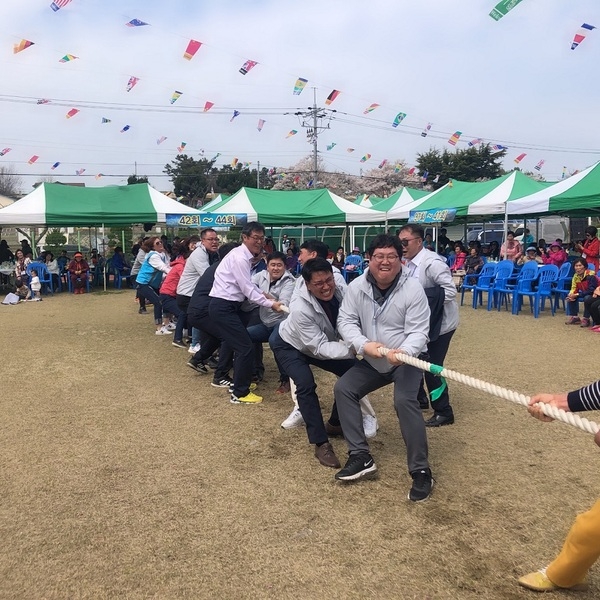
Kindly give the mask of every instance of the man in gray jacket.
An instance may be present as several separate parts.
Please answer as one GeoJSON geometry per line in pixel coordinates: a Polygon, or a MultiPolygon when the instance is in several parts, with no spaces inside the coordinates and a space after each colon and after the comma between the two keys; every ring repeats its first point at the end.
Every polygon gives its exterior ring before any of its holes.
{"type": "MultiPolygon", "coordinates": [[[[442,288],[444,295],[443,313],[439,335],[430,339],[427,348],[430,363],[442,366],[453,335],[459,323],[459,311],[456,297],[457,293],[450,270],[445,260],[436,253],[423,247],[424,232],[422,227],[412,224],[408,224],[401,228],[398,236],[402,245],[405,268],[409,276],[418,279],[425,289],[437,287],[442,288]]],[[[428,372],[424,375],[435,413],[426,422],[427,427],[436,427],[454,424],[454,415],[449,399],[448,388],[440,378],[428,372]]],[[[421,383],[420,397],[427,399],[425,392],[421,383]]]]}
{"type": "Polygon", "coordinates": [[[352,344],[357,353],[365,357],[340,378],[333,389],[338,408],[340,420],[349,451],[349,458],[344,468],[334,477],[345,482],[358,479],[377,470],[363,429],[359,401],[362,396],[391,383],[394,383],[394,406],[399,419],[401,431],[406,446],[408,467],[413,483],[408,498],[413,501],[424,501],[431,492],[433,481],[428,461],[428,450],[425,423],[421,415],[417,395],[422,375],[421,371],[403,363],[394,356],[398,353],[417,356],[425,350],[428,339],[430,310],[423,287],[416,280],[403,276],[401,262],[402,247],[398,238],[383,233],[374,239],[368,250],[370,258],[368,270],[352,282],[347,291],[338,317],[338,329],[343,339],[352,344]],[[382,357],[379,350],[381,346],[392,350],[387,357],[382,357]]]}

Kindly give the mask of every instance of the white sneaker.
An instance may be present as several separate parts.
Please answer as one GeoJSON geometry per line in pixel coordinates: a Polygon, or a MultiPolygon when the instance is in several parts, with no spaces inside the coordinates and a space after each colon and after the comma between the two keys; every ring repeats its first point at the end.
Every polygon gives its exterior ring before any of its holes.
{"type": "Polygon", "coordinates": [[[201,347],[202,346],[198,343],[199,344],[192,345],[188,348],[188,352],[191,354],[195,354],[196,352],[200,351],[201,347]]]}
{"type": "Polygon", "coordinates": [[[157,335],[168,335],[174,333],[165,327],[160,327],[162,328],[158,330],[154,333],[157,335]]]}
{"type": "Polygon", "coordinates": [[[174,331],[176,328],[176,324],[172,322],[169,322],[166,326],[166,328],[170,331],[174,331]]]}
{"type": "Polygon", "coordinates": [[[379,428],[377,418],[366,413],[363,417],[363,427],[366,438],[372,438],[376,436],[378,428],[379,428]]]}
{"type": "Polygon", "coordinates": [[[285,429],[289,429],[299,427],[304,425],[304,420],[298,408],[294,408],[288,417],[281,423],[281,427],[285,429]]]}

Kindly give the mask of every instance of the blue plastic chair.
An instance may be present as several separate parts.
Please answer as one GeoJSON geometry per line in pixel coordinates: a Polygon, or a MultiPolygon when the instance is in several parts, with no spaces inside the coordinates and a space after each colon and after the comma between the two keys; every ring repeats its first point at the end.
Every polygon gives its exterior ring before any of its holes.
{"type": "Polygon", "coordinates": [[[361,256],[355,255],[348,255],[345,260],[342,272],[347,283],[348,281],[348,275],[352,274],[357,276],[363,274],[363,260],[361,256]],[[346,269],[350,264],[355,268],[348,270],[346,269]]]}
{"type": "MultiPolygon", "coordinates": [[[[538,318],[540,310],[544,310],[546,297],[550,301],[553,286],[556,282],[558,278],[559,270],[555,265],[545,265],[539,269],[539,275],[537,289],[516,289],[513,301],[513,314],[518,314],[521,308],[523,298],[527,296],[530,300],[530,306],[535,318],[538,318]]],[[[556,315],[554,304],[550,302],[552,316],[556,315]]]]}
{"type": "Polygon", "coordinates": [[[557,309],[560,302],[562,299],[563,310],[566,310],[565,301],[566,296],[569,294],[572,283],[573,273],[573,267],[571,262],[565,262],[559,269],[558,279],[552,290],[552,293],[554,297],[554,308],[557,309]]]}
{"type": "MultiPolygon", "coordinates": [[[[498,276],[498,264],[490,263],[491,264],[495,264],[496,268],[494,273],[490,276],[480,277],[475,281],[475,286],[473,289],[473,308],[477,309],[477,305],[481,306],[483,301],[483,296],[484,292],[488,292],[488,306],[489,304],[489,300],[495,281],[498,276]]],[[[473,275],[465,275],[465,282],[474,276],[473,275]]],[[[512,267],[511,272],[512,274],[512,267]]]]}
{"type": "Polygon", "coordinates": [[[486,263],[483,267],[479,274],[475,274],[466,276],[461,286],[461,307],[464,302],[464,295],[466,290],[474,291],[479,282],[486,282],[490,279],[494,278],[497,266],[497,263],[486,263]],[[468,280],[473,282],[471,283],[467,283],[468,280]]]}
{"type": "Polygon", "coordinates": [[[509,283],[512,277],[514,269],[514,263],[509,260],[502,260],[497,265],[496,275],[492,287],[488,291],[488,297],[487,310],[490,311],[493,306],[497,306],[499,311],[503,301],[506,305],[508,311],[508,295],[514,290],[515,284],[511,285],[509,283]]]}
{"type": "MultiPolygon", "coordinates": [[[[51,294],[54,295],[54,288],[53,284],[52,277],[45,264],[40,262],[30,262],[26,268],[26,272],[31,280],[31,271],[34,270],[36,271],[40,281],[42,285],[42,290],[49,289],[51,294]]],[[[31,287],[29,283],[29,288],[31,293],[31,287]]]]}

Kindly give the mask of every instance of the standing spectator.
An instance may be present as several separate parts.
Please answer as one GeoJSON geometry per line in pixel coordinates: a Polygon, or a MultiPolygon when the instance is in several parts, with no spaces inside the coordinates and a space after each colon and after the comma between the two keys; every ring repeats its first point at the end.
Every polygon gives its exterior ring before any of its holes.
{"type": "Polygon", "coordinates": [[[535,244],[535,240],[533,236],[528,228],[525,228],[523,238],[523,247],[528,247],[535,244]]]}
{"type": "Polygon", "coordinates": [[[298,256],[294,254],[292,250],[289,247],[286,253],[286,269],[295,276],[298,266],[298,256]]]}
{"type": "Polygon", "coordinates": [[[131,275],[130,280],[132,285],[136,290],[136,299],[139,303],[138,314],[147,314],[147,311],[145,303],[145,297],[140,292],[140,287],[137,283],[137,276],[145,260],[146,254],[145,250],[143,248],[143,243],[148,239],[147,237],[142,239],[142,243],[135,257],[130,274],[131,275]]]}
{"type": "Polygon", "coordinates": [[[30,282],[31,296],[31,300],[37,301],[41,301],[41,283],[38,274],[37,270],[31,268],[31,278],[30,282]]]}
{"type": "Polygon", "coordinates": [[[84,294],[89,276],[90,267],[87,262],[83,258],[82,252],[75,252],[74,257],[69,264],[68,268],[71,284],[74,294],[84,294]]]}
{"type": "Polygon", "coordinates": [[[333,266],[340,270],[343,269],[345,261],[346,256],[343,247],[338,247],[334,255],[332,263],[333,266]]]}
{"type": "Polygon", "coordinates": [[[289,247],[292,251],[294,255],[298,255],[299,253],[299,249],[296,243],[296,242],[295,238],[290,238],[290,243],[289,247]]]}
{"type": "Polygon", "coordinates": [[[24,256],[31,255],[33,258],[33,251],[28,240],[26,239],[22,239],[20,243],[21,243],[21,248],[23,252],[24,256]]]}
{"type": "Polygon", "coordinates": [[[283,234],[282,239],[281,245],[281,249],[284,254],[287,254],[287,252],[290,247],[290,241],[288,238],[287,234],[283,234]]]}
{"type": "Polygon", "coordinates": [[[442,246],[445,252],[447,246],[451,244],[451,240],[447,237],[447,229],[442,227],[439,231],[439,235],[437,240],[438,246],[442,246]]]}
{"type": "Polygon", "coordinates": [[[593,271],[588,269],[586,259],[580,258],[574,261],[573,265],[575,272],[572,281],[572,286],[570,291],[566,298],[566,313],[569,317],[565,324],[572,325],[580,324],[581,327],[588,327],[590,324],[589,301],[585,302],[585,298],[592,295],[598,284],[598,281],[593,271]],[[584,300],[584,310],[583,319],[580,319],[578,315],[579,301],[584,300]]]}
{"type": "Polygon", "coordinates": [[[597,274],[599,270],[600,242],[597,236],[597,228],[593,226],[588,226],[585,230],[586,239],[583,244],[579,243],[575,243],[575,249],[581,253],[581,257],[586,260],[588,264],[594,264],[594,270],[597,274]]]}
{"type": "Polygon", "coordinates": [[[8,246],[8,245],[6,240],[0,240],[0,263],[7,262],[14,260],[14,255],[8,246]]]}
{"type": "Polygon", "coordinates": [[[568,260],[568,256],[561,244],[558,240],[551,243],[549,251],[542,256],[543,264],[554,264],[559,268],[568,260]]]}
{"type": "Polygon", "coordinates": [[[508,230],[506,243],[502,244],[500,253],[503,258],[514,262],[518,260],[522,255],[522,248],[520,243],[515,240],[514,232],[508,230]]]}

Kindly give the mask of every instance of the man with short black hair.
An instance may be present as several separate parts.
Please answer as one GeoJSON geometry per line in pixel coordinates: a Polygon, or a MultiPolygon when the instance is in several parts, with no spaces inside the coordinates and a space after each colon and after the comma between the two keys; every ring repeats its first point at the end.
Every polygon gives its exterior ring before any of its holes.
{"type": "MultiPolygon", "coordinates": [[[[311,259],[319,257],[323,259],[327,260],[329,252],[329,247],[323,242],[316,239],[308,239],[303,242],[300,247],[300,251],[298,255],[298,262],[302,265],[311,259]]],[[[336,286],[344,290],[347,286],[345,279],[337,267],[333,267],[333,272],[335,280],[336,286]]],[[[299,278],[298,282],[302,282],[302,278],[299,278]]]]}

